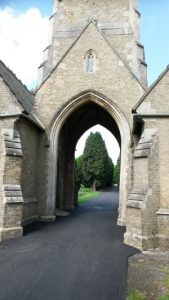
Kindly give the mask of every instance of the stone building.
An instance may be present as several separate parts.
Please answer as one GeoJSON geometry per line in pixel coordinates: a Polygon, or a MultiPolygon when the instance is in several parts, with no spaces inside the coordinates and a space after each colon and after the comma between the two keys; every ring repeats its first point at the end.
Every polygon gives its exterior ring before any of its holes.
{"type": "Polygon", "coordinates": [[[21,236],[24,226],[34,221],[53,221],[56,217],[56,209],[71,210],[75,207],[74,178],[74,152],[78,140],[84,132],[92,126],[98,124],[102,125],[106,128],[116,137],[121,149],[121,165],[119,210],[118,225],[126,225],[126,232],[124,236],[124,242],[140,249],[159,248],[169,248],[169,174],[169,144],[168,140],[169,128],[169,96],[166,91],[169,84],[169,73],[167,68],[150,88],[147,88],[146,67],[143,46],[140,42],[139,28],[140,16],[136,0],[86,0],[82,1],[74,0],[53,0],[53,13],[50,19],[50,32],[49,45],[44,51],[44,61],[39,68],[39,80],[35,95],[31,94],[5,65],[0,61],[0,126],[1,130],[0,143],[0,240],[21,236]]]}

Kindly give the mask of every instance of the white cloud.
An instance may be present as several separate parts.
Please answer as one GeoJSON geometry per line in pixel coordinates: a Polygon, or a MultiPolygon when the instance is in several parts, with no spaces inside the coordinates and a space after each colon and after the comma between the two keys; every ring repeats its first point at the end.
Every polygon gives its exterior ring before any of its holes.
{"type": "MultiPolygon", "coordinates": [[[[48,41],[48,29],[49,23],[47,17],[42,17],[40,10],[36,8],[32,8],[23,13],[19,13],[7,6],[4,10],[0,8],[0,58],[17,76],[25,84],[31,88],[34,83],[37,79],[38,67],[42,61],[43,57],[43,51],[47,45],[48,41]]],[[[99,131],[102,135],[105,141],[110,158],[111,156],[115,164],[119,155],[119,147],[117,142],[111,133],[107,130],[101,126],[98,125],[89,130],[82,136],[77,145],[76,157],[82,154],[85,145],[85,141],[87,137],[90,133],[90,131],[94,132],[99,131]]]]}
{"type": "Polygon", "coordinates": [[[115,138],[108,130],[100,125],[97,125],[91,128],[82,135],[77,144],[76,149],[75,156],[77,157],[84,153],[83,152],[85,144],[86,139],[90,134],[90,132],[96,133],[94,132],[99,131],[105,141],[107,150],[109,155],[112,159],[114,164],[116,164],[118,157],[119,157],[120,149],[116,139],[115,138]]]}
{"type": "Polygon", "coordinates": [[[9,7],[0,10],[0,58],[17,76],[25,84],[29,87],[37,80],[38,67],[42,61],[43,57],[42,57],[44,48],[47,46],[48,38],[48,18],[41,15],[40,10],[36,8],[32,8],[23,13],[18,13],[9,7]]]}

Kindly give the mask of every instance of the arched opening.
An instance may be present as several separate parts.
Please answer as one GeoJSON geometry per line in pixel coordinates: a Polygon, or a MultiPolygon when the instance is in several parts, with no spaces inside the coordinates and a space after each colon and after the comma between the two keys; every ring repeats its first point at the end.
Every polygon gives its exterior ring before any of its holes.
{"type": "Polygon", "coordinates": [[[119,130],[117,125],[113,118],[107,113],[105,109],[92,101],[88,101],[90,102],[85,103],[75,110],[65,121],[61,128],[59,136],[58,155],[58,166],[57,191],[56,204],[57,208],[65,210],[71,210],[75,205],[74,176],[75,171],[74,168],[74,162],[75,150],[77,142],[84,132],[94,125],[99,124],[103,126],[109,130],[116,138],[121,148],[121,139],[119,130]]]}
{"type": "Polygon", "coordinates": [[[128,192],[128,188],[130,184],[129,164],[130,160],[129,154],[130,140],[130,133],[128,124],[122,112],[120,112],[119,108],[108,99],[99,94],[90,91],[83,94],[70,100],[55,117],[51,125],[50,134],[50,157],[49,174],[48,191],[47,214],[53,216],[56,207],[65,210],[71,210],[74,206],[74,201],[75,197],[74,190],[74,155],[77,142],[83,133],[91,127],[97,124],[101,125],[108,129],[116,138],[121,148],[121,165],[120,190],[119,223],[125,225],[125,211],[128,192]]]}
{"type": "MultiPolygon", "coordinates": [[[[114,195],[118,195],[119,184],[120,166],[120,148],[118,143],[116,139],[112,133],[107,129],[101,125],[97,124],[89,129],[81,136],[76,145],[75,154],[75,189],[76,193],[77,205],[78,206],[83,203],[102,194],[111,193],[112,200],[115,198],[114,195]]],[[[117,196],[113,205],[118,204],[118,198],[117,196]]]]}

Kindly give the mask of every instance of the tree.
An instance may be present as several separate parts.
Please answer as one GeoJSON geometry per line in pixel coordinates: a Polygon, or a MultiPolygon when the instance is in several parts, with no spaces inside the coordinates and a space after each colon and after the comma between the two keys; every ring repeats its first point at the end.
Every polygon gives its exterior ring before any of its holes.
{"type": "Polygon", "coordinates": [[[83,181],[82,167],[83,163],[83,155],[82,155],[78,157],[75,162],[75,183],[77,190],[79,190],[81,185],[83,181]]]}
{"type": "Polygon", "coordinates": [[[85,186],[88,187],[92,187],[93,189],[94,190],[106,187],[112,183],[112,179],[113,165],[111,160],[108,155],[104,140],[99,132],[95,132],[97,133],[91,133],[87,139],[86,142],[83,155],[83,162],[82,167],[83,181],[85,186]]]}
{"type": "Polygon", "coordinates": [[[117,163],[115,167],[114,167],[113,182],[114,184],[118,184],[119,186],[120,178],[120,156],[117,161],[117,163]]]}
{"type": "Polygon", "coordinates": [[[111,186],[113,182],[114,166],[114,165],[111,158],[109,156],[106,166],[105,170],[106,174],[105,172],[106,178],[106,186],[111,186]]]}

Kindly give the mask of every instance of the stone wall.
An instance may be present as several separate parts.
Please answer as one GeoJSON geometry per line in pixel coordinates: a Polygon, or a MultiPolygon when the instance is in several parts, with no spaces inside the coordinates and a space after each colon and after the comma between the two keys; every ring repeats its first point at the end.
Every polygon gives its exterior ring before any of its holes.
{"type": "Polygon", "coordinates": [[[36,196],[37,184],[37,167],[38,151],[40,140],[40,134],[38,129],[27,120],[21,120],[18,124],[18,128],[20,133],[22,146],[23,156],[22,161],[21,184],[23,196],[24,204],[23,202],[23,206],[22,225],[26,225],[31,222],[39,219],[38,208],[38,200],[36,196]]]}
{"type": "Polygon", "coordinates": [[[133,106],[144,92],[144,89],[134,75],[116,54],[92,22],[76,43],[70,50],[68,54],[64,58],[55,69],[47,80],[45,81],[37,92],[36,97],[36,102],[35,111],[45,127],[48,127],[56,112],[69,100],[83,91],[90,90],[94,90],[101,93],[113,101],[121,110],[130,124],[130,129],[132,126],[132,116],[131,111],[133,106]],[[93,74],[86,74],[84,67],[84,59],[85,55],[89,49],[93,49],[97,57],[97,71],[93,74]]]}
{"type": "MultiPolygon", "coordinates": [[[[168,198],[169,192],[169,184],[168,186],[169,178],[169,144],[168,140],[169,132],[169,97],[168,93],[169,77],[169,71],[168,66],[150,88],[135,108],[135,110],[140,117],[144,120],[145,126],[146,128],[150,128],[155,131],[158,138],[156,145],[156,154],[153,159],[150,167],[148,171],[149,176],[153,185],[152,187],[153,199],[153,207],[150,209],[153,213],[153,218],[155,222],[155,228],[154,232],[158,241],[159,248],[168,248],[169,242],[169,202],[168,198]]],[[[142,171],[141,176],[146,176],[142,171]]],[[[141,172],[138,168],[136,172],[141,172]]]]}
{"type": "Polygon", "coordinates": [[[168,94],[169,76],[168,67],[148,91],[144,94],[145,90],[146,76],[143,47],[139,41],[139,13],[136,6],[136,1],[115,1],[105,0],[104,3],[98,0],[81,1],[80,6],[76,0],[69,0],[58,1],[54,0],[54,13],[51,19],[52,28],[51,37],[51,44],[45,51],[46,62],[42,65],[41,84],[37,90],[34,111],[44,126],[45,131],[40,131],[32,123],[21,116],[23,110],[15,97],[0,79],[0,94],[1,100],[0,109],[0,240],[22,235],[22,226],[36,220],[54,220],[59,185],[63,200],[59,208],[70,210],[73,206],[73,171],[75,140],[93,124],[101,123],[111,131],[115,136],[118,132],[121,149],[121,179],[119,217],[118,221],[120,225],[126,225],[125,242],[140,249],[159,248],[167,248],[169,243],[169,174],[169,144],[168,140],[169,132],[169,98],[168,94]],[[92,72],[87,71],[88,53],[92,53],[92,72]],[[58,168],[59,150],[62,155],[62,170],[59,174],[58,168]],[[101,121],[97,115],[101,114],[108,117],[101,121]],[[91,114],[90,107],[94,107],[92,115],[85,119],[85,115],[91,114]],[[135,115],[133,124],[132,110],[135,115]],[[68,136],[65,140],[65,131],[68,136]],[[64,188],[67,194],[62,193],[64,188]],[[64,156],[68,157],[67,161],[64,156]]]}
{"type": "Polygon", "coordinates": [[[15,95],[10,91],[9,87],[5,84],[3,80],[0,80],[0,97],[1,101],[0,104],[1,108],[0,115],[0,240],[21,236],[23,231],[22,226],[38,218],[39,214],[38,209],[38,204],[36,196],[37,161],[39,140],[40,133],[36,126],[31,124],[31,122],[21,117],[21,113],[23,109],[17,100],[15,95]]]}
{"type": "MultiPolygon", "coordinates": [[[[57,144],[58,140],[59,126],[64,123],[64,117],[60,119],[60,123],[58,124],[57,135],[53,136],[52,127],[55,121],[64,108],[69,104],[77,97],[91,91],[97,94],[102,94],[101,98],[109,101],[111,108],[119,112],[119,117],[117,117],[117,122],[121,136],[124,136],[124,131],[130,129],[126,135],[127,145],[122,139],[123,149],[122,161],[125,167],[122,173],[122,177],[121,181],[125,186],[125,190],[121,189],[120,193],[126,198],[126,192],[128,195],[130,188],[130,183],[131,143],[130,138],[132,127],[132,116],[131,111],[133,106],[144,92],[144,88],[139,81],[128,67],[120,58],[112,48],[109,42],[105,38],[93,22],[91,22],[63,59],[57,66],[50,75],[40,87],[37,92],[36,96],[35,111],[37,115],[46,128],[46,132],[49,133],[49,151],[50,155],[48,159],[48,151],[43,141],[41,151],[45,154],[41,154],[44,158],[44,162],[49,159],[45,167],[44,173],[40,175],[41,180],[38,179],[38,195],[42,189],[44,195],[49,194],[47,202],[51,199],[50,181],[48,183],[48,174],[51,163],[57,165],[57,148],[52,149],[53,142],[57,144]],[[87,73],[85,67],[85,60],[86,54],[91,48],[95,54],[96,60],[95,62],[96,66],[95,71],[91,74],[87,73]],[[46,187],[46,193],[44,190],[46,187]],[[125,121],[120,120],[120,118],[125,121]]],[[[120,224],[125,224],[125,203],[126,199],[121,200],[120,211],[123,216],[120,224]]],[[[106,108],[106,102],[96,97],[93,101],[106,108]]],[[[56,175],[52,173],[54,177],[54,179],[56,175]]],[[[73,108],[70,110],[73,112],[73,108]]],[[[56,179],[54,184],[56,185],[56,179]]],[[[108,108],[108,113],[110,112],[108,108]]]]}
{"type": "MultiPolygon", "coordinates": [[[[98,27],[103,33],[114,48],[129,65],[137,76],[140,78],[145,85],[147,84],[146,79],[146,73],[144,77],[141,69],[141,65],[144,60],[144,48],[137,43],[140,42],[139,29],[140,15],[137,9],[136,1],[130,1],[118,0],[120,1],[111,0],[97,1],[99,0],[82,1],[79,5],[79,1],[65,0],[62,1],[54,0],[54,9],[53,14],[50,19],[50,36],[49,45],[44,52],[44,62],[40,68],[39,83],[41,83],[46,76],[50,73],[52,69],[59,61],[67,51],[72,44],[77,39],[88,23],[92,20],[96,23],[98,27]]],[[[146,65],[144,65],[145,69],[146,65]]]]}
{"type": "Polygon", "coordinates": [[[4,240],[10,238],[17,237],[22,235],[21,218],[22,220],[22,210],[23,202],[22,191],[20,183],[21,172],[22,162],[22,150],[19,132],[15,127],[16,119],[11,117],[0,119],[0,154],[1,166],[0,179],[1,183],[0,192],[0,218],[1,222],[0,235],[0,240],[4,240]]]}

